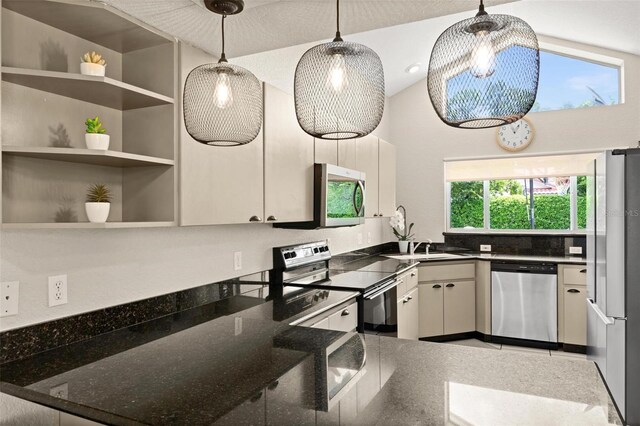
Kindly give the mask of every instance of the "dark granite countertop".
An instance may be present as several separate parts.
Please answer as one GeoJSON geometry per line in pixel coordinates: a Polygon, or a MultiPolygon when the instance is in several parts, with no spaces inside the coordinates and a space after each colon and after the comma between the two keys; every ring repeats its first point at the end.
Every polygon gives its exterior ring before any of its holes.
{"type": "Polygon", "coordinates": [[[13,365],[3,366],[2,391],[86,418],[115,425],[150,424],[160,425],[251,424],[445,424],[464,419],[466,423],[505,424],[595,424],[620,423],[593,362],[383,337],[291,326],[278,322],[243,318],[242,312],[196,325],[117,353],[108,350],[111,342],[100,336],[86,348],[81,345],[66,354],[77,357],[78,363],[74,368],[59,366],[59,359],[39,355],[13,365]],[[49,396],[50,389],[66,383],[67,399],[49,396]],[[19,384],[10,384],[5,372],[20,368],[19,384]]]}

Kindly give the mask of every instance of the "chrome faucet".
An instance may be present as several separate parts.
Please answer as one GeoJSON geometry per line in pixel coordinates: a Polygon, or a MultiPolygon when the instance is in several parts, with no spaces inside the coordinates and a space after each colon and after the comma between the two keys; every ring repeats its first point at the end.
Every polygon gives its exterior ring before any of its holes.
{"type": "Polygon", "coordinates": [[[414,245],[414,241],[412,240],[411,239],[409,246],[410,251],[410,255],[412,256],[415,254],[415,250],[422,244],[422,242],[418,243],[419,244],[414,245]]]}
{"type": "Polygon", "coordinates": [[[427,238],[426,247],[426,254],[428,257],[429,253],[430,247],[433,242],[432,240],[428,239],[427,238]]]}

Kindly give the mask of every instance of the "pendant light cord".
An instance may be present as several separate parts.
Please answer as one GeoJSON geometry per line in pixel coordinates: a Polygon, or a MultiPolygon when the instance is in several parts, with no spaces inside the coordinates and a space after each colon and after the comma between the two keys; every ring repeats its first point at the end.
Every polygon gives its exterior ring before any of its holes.
{"type": "Polygon", "coordinates": [[[484,6],[483,0],[480,0],[479,10],[476,16],[480,16],[487,15],[489,14],[485,11],[484,6]]]}
{"type": "Polygon", "coordinates": [[[218,62],[221,63],[226,62],[224,63],[228,62],[225,55],[225,31],[224,26],[225,20],[227,16],[225,13],[223,16],[222,14],[222,49],[221,56],[218,62]]]}
{"type": "Polygon", "coordinates": [[[340,42],[344,40],[341,38],[340,29],[340,0],[336,0],[337,9],[336,14],[336,22],[337,28],[336,35],[333,41],[336,42],[340,42]]]}

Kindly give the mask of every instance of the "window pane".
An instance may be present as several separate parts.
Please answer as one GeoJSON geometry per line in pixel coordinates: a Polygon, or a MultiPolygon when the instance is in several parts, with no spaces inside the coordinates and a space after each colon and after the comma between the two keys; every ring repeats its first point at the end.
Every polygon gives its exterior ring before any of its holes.
{"type": "Polygon", "coordinates": [[[577,225],[578,229],[586,229],[587,221],[587,177],[585,176],[577,176],[577,225]]]}
{"type": "Polygon", "coordinates": [[[532,112],[542,111],[581,108],[608,105],[614,105],[619,103],[619,68],[595,63],[548,52],[540,51],[540,73],[538,91],[535,103],[532,112]]]}
{"type": "Polygon", "coordinates": [[[521,180],[492,180],[490,183],[490,228],[503,230],[512,229],[530,229],[530,222],[528,212],[528,204],[524,192],[524,187],[521,180]]]}
{"type": "Polygon", "coordinates": [[[470,182],[452,182],[450,197],[451,201],[450,208],[450,228],[484,228],[484,209],[483,204],[484,190],[482,181],[472,181],[470,182]]]}

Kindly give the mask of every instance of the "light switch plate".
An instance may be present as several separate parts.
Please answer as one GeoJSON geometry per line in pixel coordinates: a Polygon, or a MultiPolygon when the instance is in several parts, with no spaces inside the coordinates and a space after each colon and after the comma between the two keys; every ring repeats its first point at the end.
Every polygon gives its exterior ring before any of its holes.
{"type": "Polygon", "coordinates": [[[480,251],[483,252],[491,252],[491,245],[480,245],[480,251]]]}
{"type": "Polygon", "coordinates": [[[11,282],[2,282],[0,289],[0,317],[16,315],[18,314],[19,295],[19,281],[13,281],[11,282]]]}
{"type": "Polygon", "coordinates": [[[571,246],[569,249],[569,253],[572,254],[582,254],[582,247],[578,246],[571,246]]]}

